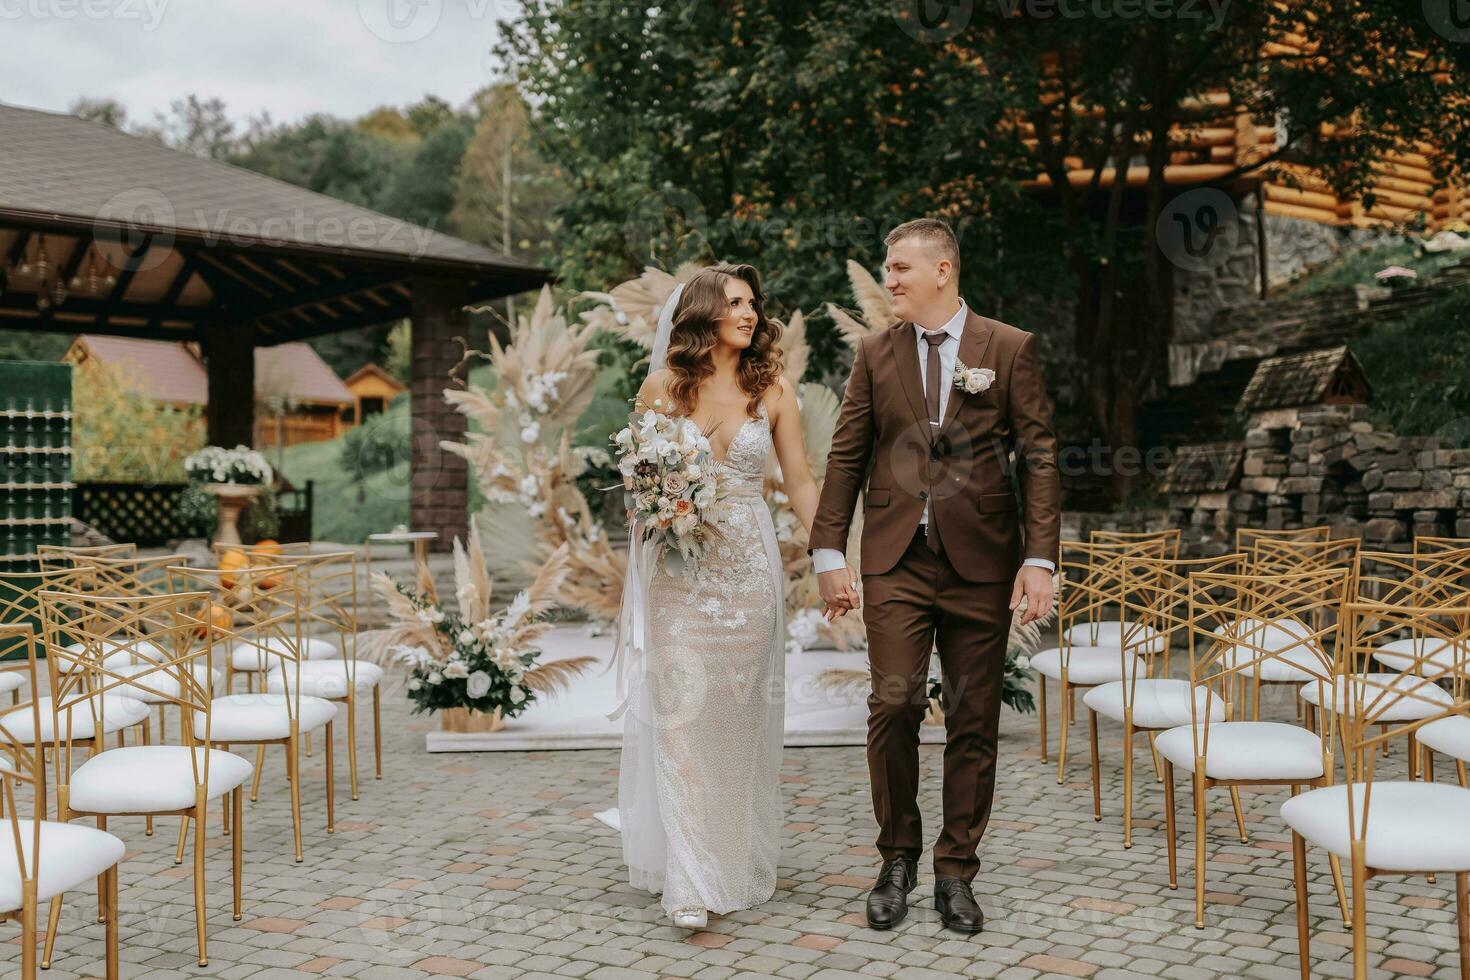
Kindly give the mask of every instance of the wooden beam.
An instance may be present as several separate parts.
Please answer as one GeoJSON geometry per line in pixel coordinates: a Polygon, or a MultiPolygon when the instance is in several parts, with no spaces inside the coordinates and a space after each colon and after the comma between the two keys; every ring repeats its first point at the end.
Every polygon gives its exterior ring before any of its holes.
{"type": "Polygon", "coordinates": [[[32,234],[29,230],[19,229],[16,239],[12,244],[7,255],[7,266],[15,266],[23,259],[32,234]]]}
{"type": "MultiPolygon", "coordinates": [[[[212,312],[206,307],[184,307],[173,305],[164,305],[129,303],[114,303],[104,300],[79,298],[69,300],[61,310],[53,310],[54,315],[64,312],[81,314],[96,319],[101,326],[105,326],[107,319],[114,316],[124,318],[144,318],[151,322],[168,320],[198,323],[206,319],[212,312]]],[[[0,310],[16,311],[35,308],[34,293],[8,291],[0,297],[0,310]]],[[[43,322],[50,318],[42,316],[43,322]]]]}
{"type": "MultiPolygon", "coordinates": [[[[191,253],[181,252],[182,260],[180,268],[161,299],[160,304],[166,307],[174,306],[194,274],[197,266],[197,260],[191,253]]],[[[150,325],[154,325],[157,321],[150,321],[150,325]]]]}

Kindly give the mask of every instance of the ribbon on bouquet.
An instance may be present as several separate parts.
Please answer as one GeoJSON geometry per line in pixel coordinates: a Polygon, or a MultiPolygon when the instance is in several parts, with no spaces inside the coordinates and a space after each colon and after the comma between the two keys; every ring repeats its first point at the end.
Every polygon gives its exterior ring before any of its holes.
{"type": "Polygon", "coordinates": [[[635,517],[630,525],[628,558],[615,647],[608,670],[616,668],[616,692],[620,705],[606,717],[614,722],[625,713],[633,700],[629,680],[639,678],[645,665],[649,643],[647,601],[656,560],[657,541],[653,539],[644,540],[644,523],[635,517]]]}

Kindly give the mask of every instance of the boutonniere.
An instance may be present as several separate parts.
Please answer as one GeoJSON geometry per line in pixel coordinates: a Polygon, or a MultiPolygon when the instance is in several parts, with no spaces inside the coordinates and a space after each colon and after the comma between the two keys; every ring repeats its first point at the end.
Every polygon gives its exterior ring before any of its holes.
{"type": "Polygon", "coordinates": [[[994,370],[987,368],[971,368],[956,360],[953,383],[954,387],[967,394],[977,394],[986,391],[992,384],[996,376],[994,370]]]}

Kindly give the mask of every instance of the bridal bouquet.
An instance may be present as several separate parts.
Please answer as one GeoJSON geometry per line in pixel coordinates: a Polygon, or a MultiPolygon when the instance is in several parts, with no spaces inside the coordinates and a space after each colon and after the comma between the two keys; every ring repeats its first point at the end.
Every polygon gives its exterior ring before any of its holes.
{"type": "Polygon", "coordinates": [[[679,420],[659,412],[662,402],[656,400],[652,408],[629,415],[629,424],[612,437],[618,452],[618,467],[623,479],[625,504],[632,519],[642,522],[642,541],[657,540],[667,572],[672,575],[692,574],[710,541],[720,536],[709,519],[717,499],[711,449],[706,434],[696,433],[679,420]]]}

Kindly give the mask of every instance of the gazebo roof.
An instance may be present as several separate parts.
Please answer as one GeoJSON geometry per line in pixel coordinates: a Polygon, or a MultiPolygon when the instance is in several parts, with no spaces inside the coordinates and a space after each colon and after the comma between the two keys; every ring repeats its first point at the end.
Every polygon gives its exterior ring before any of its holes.
{"type": "Polygon", "coordinates": [[[0,276],[0,327],[119,334],[167,339],[194,339],[202,321],[253,323],[258,344],[273,344],[408,316],[414,277],[430,277],[464,281],[472,303],[533,289],[551,279],[547,272],[487,248],[233,166],[174,151],[151,140],[78,118],[0,104],[0,276]],[[36,302],[44,271],[51,302],[36,302]],[[56,280],[69,288],[57,303],[56,280]]]}

